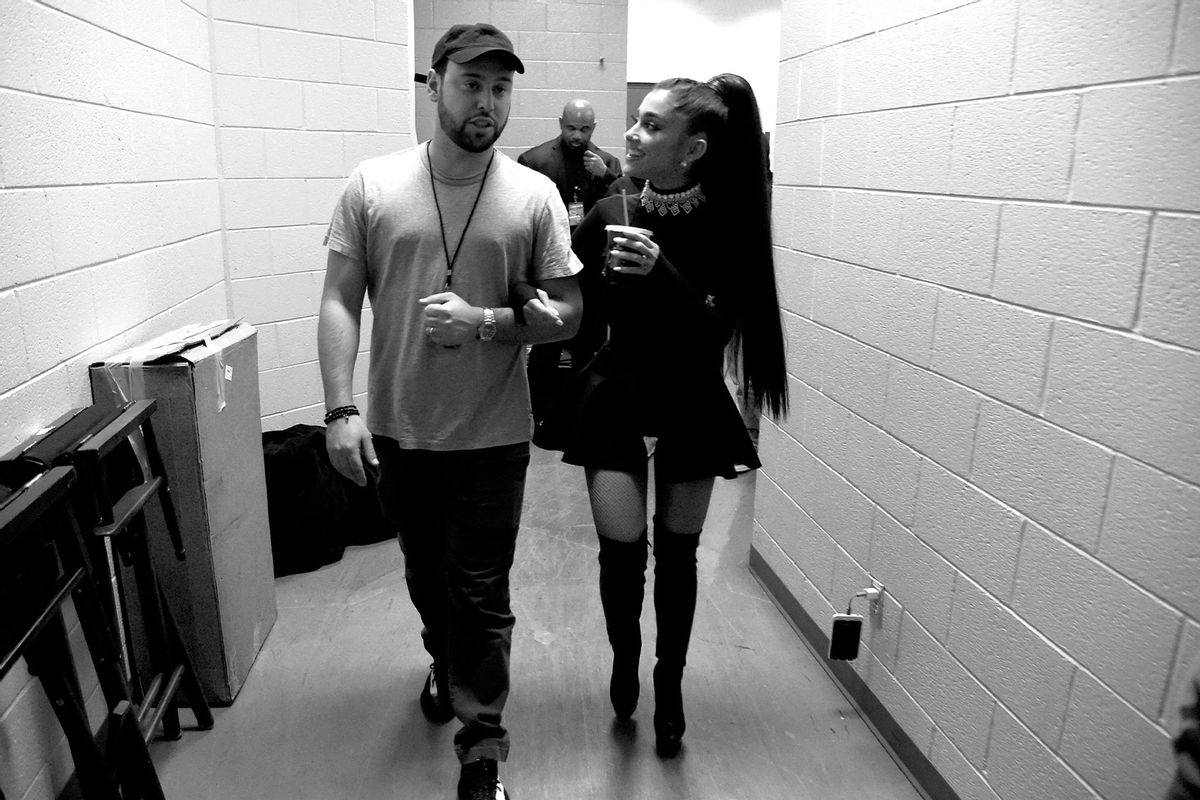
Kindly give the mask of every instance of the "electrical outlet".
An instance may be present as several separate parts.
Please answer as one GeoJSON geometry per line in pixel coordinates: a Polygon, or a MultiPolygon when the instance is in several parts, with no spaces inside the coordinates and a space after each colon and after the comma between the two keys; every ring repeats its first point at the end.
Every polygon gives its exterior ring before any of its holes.
{"type": "Polygon", "coordinates": [[[877,590],[879,594],[870,601],[870,613],[877,616],[882,610],[882,598],[885,588],[881,582],[872,578],[871,581],[872,587],[877,590]]]}

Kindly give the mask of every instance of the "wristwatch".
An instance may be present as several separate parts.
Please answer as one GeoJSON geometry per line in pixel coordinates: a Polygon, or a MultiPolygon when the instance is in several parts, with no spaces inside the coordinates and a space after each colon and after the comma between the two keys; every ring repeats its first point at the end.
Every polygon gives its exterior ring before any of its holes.
{"type": "Polygon", "coordinates": [[[496,333],[496,322],[494,310],[490,308],[485,308],[483,312],[483,320],[478,329],[477,334],[477,338],[482,341],[491,341],[494,337],[496,333]]]}

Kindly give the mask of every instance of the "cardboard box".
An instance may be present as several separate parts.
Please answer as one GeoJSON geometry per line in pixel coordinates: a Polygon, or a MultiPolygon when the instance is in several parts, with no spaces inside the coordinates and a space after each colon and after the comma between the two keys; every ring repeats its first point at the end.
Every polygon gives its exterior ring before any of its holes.
{"type": "Polygon", "coordinates": [[[151,421],[159,444],[187,555],[183,562],[176,560],[158,513],[147,515],[156,569],[210,704],[229,704],[236,697],[275,620],[276,607],[262,450],[256,336],[254,328],[244,323],[223,322],[180,329],[89,368],[95,403],[114,403],[154,397],[159,405],[151,421]]]}

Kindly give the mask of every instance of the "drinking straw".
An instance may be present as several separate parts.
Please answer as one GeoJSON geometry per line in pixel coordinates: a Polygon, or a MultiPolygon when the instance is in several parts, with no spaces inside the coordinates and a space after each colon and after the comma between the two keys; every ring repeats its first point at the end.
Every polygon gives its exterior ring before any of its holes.
{"type": "Polygon", "coordinates": [[[622,198],[622,207],[624,218],[624,223],[626,227],[629,227],[629,216],[626,191],[623,188],[621,192],[622,198]]]}

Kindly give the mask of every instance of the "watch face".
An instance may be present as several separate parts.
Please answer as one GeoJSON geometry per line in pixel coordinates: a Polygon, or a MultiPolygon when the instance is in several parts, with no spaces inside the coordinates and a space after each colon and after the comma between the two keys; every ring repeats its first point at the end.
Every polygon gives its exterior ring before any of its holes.
{"type": "Polygon", "coordinates": [[[483,341],[490,341],[494,336],[496,332],[496,326],[494,312],[488,308],[485,312],[483,321],[479,328],[479,338],[483,341]]]}

